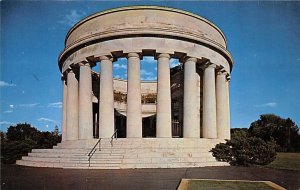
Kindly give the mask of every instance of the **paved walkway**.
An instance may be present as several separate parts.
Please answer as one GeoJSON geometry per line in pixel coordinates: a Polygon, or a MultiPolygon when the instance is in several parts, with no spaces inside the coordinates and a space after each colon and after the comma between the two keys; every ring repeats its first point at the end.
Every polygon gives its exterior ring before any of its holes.
{"type": "Polygon", "coordinates": [[[288,189],[300,189],[300,171],[277,170],[268,168],[248,167],[212,167],[180,169],[141,169],[107,170],[86,170],[64,169],[40,168],[27,167],[14,165],[1,165],[1,189],[6,190],[25,189],[32,190],[36,189],[41,190],[55,189],[59,190],[64,189],[89,189],[102,189],[107,190],[120,189],[125,190],[129,189],[140,190],[156,189],[169,190],[175,190],[178,186],[182,178],[222,179],[257,180],[266,180],[274,182],[288,189]]]}

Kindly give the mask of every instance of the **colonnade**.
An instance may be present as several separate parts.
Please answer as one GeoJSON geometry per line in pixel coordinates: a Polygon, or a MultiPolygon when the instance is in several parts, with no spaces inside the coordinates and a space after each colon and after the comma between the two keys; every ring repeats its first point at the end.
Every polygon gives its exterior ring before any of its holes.
{"type": "MultiPolygon", "coordinates": [[[[63,89],[62,140],[93,139],[93,133],[92,92],[91,63],[86,61],[75,64],[80,67],[77,75],[72,67],[66,70],[66,81],[63,80],[63,89]]],[[[202,128],[203,138],[220,139],[230,139],[230,134],[229,92],[229,76],[225,70],[219,66],[211,63],[202,64],[203,72],[203,115],[202,128]]],[[[127,86],[127,122],[126,124],[127,130],[126,138],[142,138],[142,114],[141,91],[140,66],[141,54],[133,52],[127,54],[128,73],[127,86]]],[[[170,55],[166,53],[156,55],[157,63],[157,103],[156,108],[157,112],[156,135],[157,138],[172,138],[170,71],[170,55]]],[[[197,79],[196,66],[198,59],[191,57],[183,58],[184,70],[183,131],[183,138],[200,138],[200,133],[199,120],[199,116],[196,104],[197,100],[197,79]]],[[[100,56],[96,58],[100,63],[101,70],[100,79],[99,116],[99,138],[110,138],[114,131],[114,105],[113,82],[113,60],[111,56],[100,56]]]]}

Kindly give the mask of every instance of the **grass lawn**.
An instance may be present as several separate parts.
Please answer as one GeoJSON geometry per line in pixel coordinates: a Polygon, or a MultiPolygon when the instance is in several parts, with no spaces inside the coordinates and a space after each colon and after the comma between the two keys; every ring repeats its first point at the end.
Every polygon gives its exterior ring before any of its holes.
{"type": "Polygon", "coordinates": [[[183,189],[188,190],[220,190],[218,189],[227,190],[249,190],[253,189],[268,190],[274,190],[274,188],[267,184],[263,182],[259,182],[241,181],[237,181],[217,180],[188,180],[188,181],[183,189]]]}
{"type": "Polygon", "coordinates": [[[266,166],[269,167],[277,169],[284,169],[300,171],[300,153],[277,153],[277,157],[276,158],[273,162],[266,166]]]}

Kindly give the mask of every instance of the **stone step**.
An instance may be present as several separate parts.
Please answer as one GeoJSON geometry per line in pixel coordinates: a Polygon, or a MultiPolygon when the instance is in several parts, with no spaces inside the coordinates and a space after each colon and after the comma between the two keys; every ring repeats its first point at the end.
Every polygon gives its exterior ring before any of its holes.
{"type": "MultiPolygon", "coordinates": [[[[106,146],[101,146],[101,149],[125,149],[123,148],[132,149],[142,149],[146,148],[148,149],[153,148],[151,149],[166,148],[171,148],[175,149],[179,148],[193,148],[209,150],[215,147],[212,145],[205,145],[201,146],[193,145],[178,145],[174,146],[162,145],[125,145],[116,145],[112,146],[108,145],[106,146]]],[[[86,149],[87,151],[91,151],[93,147],[93,146],[88,147],[84,146],[70,145],[63,145],[53,149],[86,149]]],[[[97,146],[96,149],[99,149],[97,146]]]]}
{"type": "MultiPolygon", "coordinates": [[[[170,158],[163,157],[151,158],[153,157],[135,158],[117,158],[113,159],[108,156],[106,157],[92,157],[90,161],[94,163],[145,163],[143,164],[152,163],[169,163],[190,162],[206,162],[217,161],[212,157],[189,157],[185,158],[177,157],[168,157],[170,158]]],[[[69,158],[61,157],[63,158],[49,157],[38,157],[24,156],[23,155],[22,160],[28,161],[45,162],[60,162],[81,163],[88,163],[88,157],[75,157],[69,158]]]]}
{"type": "MultiPolygon", "coordinates": [[[[55,158],[88,158],[88,155],[86,154],[65,154],[47,153],[30,153],[29,152],[28,157],[43,157],[48,158],[46,157],[55,158]]],[[[124,156],[124,154],[118,154],[108,153],[104,153],[102,154],[95,154],[91,157],[95,158],[99,157],[101,158],[105,157],[109,157],[111,159],[119,158],[123,158],[124,156]]]]}
{"type": "Polygon", "coordinates": [[[171,163],[146,163],[148,164],[140,163],[128,163],[124,164],[116,163],[97,163],[91,162],[90,167],[89,166],[88,162],[84,163],[73,163],[69,162],[69,163],[47,162],[37,162],[21,160],[18,160],[16,164],[20,165],[38,167],[48,167],[77,169],[117,169],[138,168],[174,168],[191,167],[195,167],[216,166],[227,166],[230,164],[223,162],[193,162],[171,163]]]}
{"type": "MultiPolygon", "coordinates": [[[[34,149],[33,148],[32,153],[49,153],[66,154],[73,154],[75,153],[80,154],[84,154],[88,155],[89,154],[91,150],[85,149],[34,149]]],[[[101,152],[104,153],[124,153],[125,151],[125,149],[110,149],[104,148],[106,149],[101,149],[101,152]]],[[[100,151],[98,150],[96,150],[95,153],[100,151]]]]}
{"type": "Polygon", "coordinates": [[[41,162],[26,160],[17,160],[16,164],[19,165],[27,166],[36,167],[43,167],[58,168],[63,168],[63,163],[55,162],[41,162]]]}
{"type": "Polygon", "coordinates": [[[159,158],[163,157],[170,158],[179,158],[196,157],[212,157],[211,154],[212,153],[205,152],[201,153],[181,152],[148,152],[146,153],[138,153],[128,154],[124,154],[124,158],[149,158],[147,157],[155,158],[159,158]]]}
{"type": "MultiPolygon", "coordinates": [[[[125,154],[100,153],[94,154],[91,159],[120,159],[122,158],[127,159],[131,159],[156,158],[213,158],[210,153],[194,153],[176,152],[178,153],[170,152],[147,152],[143,153],[125,154]]],[[[55,158],[59,159],[61,158],[72,159],[85,160],[89,157],[85,154],[63,154],[43,153],[30,153],[29,152],[28,157],[43,158],[55,158]]]]}
{"type": "MultiPolygon", "coordinates": [[[[144,148],[138,148],[132,149],[130,148],[122,149],[126,151],[126,153],[135,152],[150,152],[148,151],[153,152],[204,152],[202,153],[207,152],[208,152],[211,150],[206,148],[201,149],[197,148],[192,148],[188,147],[186,148],[150,148],[152,149],[144,148]]],[[[115,150],[117,149],[112,149],[115,150]]]]}
{"type": "MultiPolygon", "coordinates": [[[[110,148],[108,149],[102,149],[101,151],[97,150],[94,153],[94,155],[99,154],[131,154],[140,153],[140,154],[144,153],[146,154],[150,152],[153,153],[160,153],[173,154],[182,153],[189,154],[187,153],[198,154],[209,153],[210,150],[205,149],[185,148],[177,149],[179,148],[164,148],[146,149],[148,148],[140,149],[121,148],[115,149],[117,148],[110,148]]],[[[85,149],[34,149],[33,148],[32,153],[39,153],[58,154],[69,154],[86,155],[90,152],[85,149]]]]}
{"type": "MultiPolygon", "coordinates": [[[[120,164],[122,163],[122,159],[112,159],[114,160],[106,159],[91,159],[90,162],[91,164],[120,164]]],[[[83,163],[88,164],[89,162],[88,160],[69,160],[68,164],[69,163],[73,163],[82,164],[80,163],[85,164],[83,163]]]]}
{"type": "Polygon", "coordinates": [[[59,158],[43,157],[34,157],[24,156],[23,155],[22,160],[26,161],[30,161],[35,162],[33,161],[40,162],[58,162],[56,163],[64,162],[68,162],[69,160],[69,158],[59,158]]]}
{"type": "MultiPolygon", "coordinates": [[[[90,167],[93,166],[94,166],[98,167],[102,169],[120,169],[120,163],[92,163],[91,162],[90,167]]],[[[65,163],[64,165],[63,163],[63,168],[68,169],[66,168],[81,169],[90,169],[89,166],[89,164],[87,163],[65,163]]]]}
{"type": "Polygon", "coordinates": [[[69,165],[65,165],[64,168],[68,168],[93,169],[121,169],[140,168],[182,168],[197,167],[216,166],[228,166],[228,163],[218,162],[188,162],[184,163],[146,163],[148,164],[140,163],[135,163],[117,164],[113,165],[107,164],[95,163],[91,163],[89,168],[88,163],[84,163],[69,165]]]}
{"type": "MultiPolygon", "coordinates": [[[[194,147],[212,147],[217,143],[221,141],[219,140],[205,139],[182,139],[184,138],[178,139],[159,139],[153,138],[155,139],[120,139],[116,140],[113,142],[113,146],[119,146],[140,147],[158,147],[156,148],[163,147],[189,147],[187,146],[194,147]]],[[[86,147],[91,147],[91,148],[96,144],[97,140],[90,140],[82,141],[84,140],[81,140],[77,141],[70,141],[61,143],[56,147],[54,148],[59,148],[86,147]]],[[[110,141],[101,141],[101,147],[104,147],[111,146],[110,141]]]]}
{"type": "Polygon", "coordinates": [[[135,168],[169,168],[192,167],[215,166],[221,166],[228,165],[227,163],[217,162],[210,151],[210,149],[220,140],[198,139],[152,139],[119,139],[111,146],[109,139],[103,139],[100,152],[97,148],[89,162],[88,154],[98,139],[87,140],[69,141],[61,143],[54,147],[54,149],[33,149],[33,151],[16,163],[22,165],[38,167],[48,167],[92,169],[112,169],[135,168]]]}

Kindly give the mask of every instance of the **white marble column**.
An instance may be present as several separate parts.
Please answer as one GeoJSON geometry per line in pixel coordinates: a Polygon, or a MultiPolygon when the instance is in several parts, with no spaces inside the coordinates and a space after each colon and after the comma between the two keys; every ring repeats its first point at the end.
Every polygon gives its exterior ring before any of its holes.
{"type": "Polygon", "coordinates": [[[133,138],[131,137],[141,138],[142,136],[142,115],[141,96],[141,92],[140,71],[140,58],[138,54],[136,53],[129,53],[128,56],[128,74],[127,95],[127,134],[127,138],[133,138]]]}
{"type": "Polygon", "coordinates": [[[92,139],[93,137],[93,123],[92,92],[92,86],[91,69],[90,65],[87,63],[83,64],[83,62],[80,66],[79,85],[79,139],[92,139]]]}
{"type": "Polygon", "coordinates": [[[101,72],[100,75],[100,93],[99,114],[100,112],[99,119],[99,137],[102,138],[109,138],[113,135],[114,131],[114,102],[113,81],[113,72],[112,59],[106,56],[101,56],[100,59],[101,72]]]}
{"type": "Polygon", "coordinates": [[[68,91],[67,87],[66,82],[63,78],[62,80],[63,92],[62,109],[62,141],[66,141],[67,139],[67,119],[66,121],[67,117],[67,89],[68,91]]]}
{"type": "Polygon", "coordinates": [[[215,81],[215,65],[211,64],[211,65],[207,66],[204,71],[203,84],[203,137],[206,138],[217,138],[216,116],[216,102],[215,81]]]}
{"type": "Polygon", "coordinates": [[[197,59],[195,58],[188,58],[184,64],[184,103],[183,108],[184,108],[183,129],[183,137],[186,138],[200,138],[200,129],[197,124],[197,108],[196,104],[197,90],[196,69],[196,63],[197,59]]]}
{"type": "Polygon", "coordinates": [[[157,113],[156,119],[157,117],[156,126],[156,137],[161,138],[171,138],[172,136],[171,121],[171,101],[170,80],[170,68],[169,66],[170,62],[170,58],[169,54],[160,54],[158,55],[157,74],[157,113]]]}
{"type": "Polygon", "coordinates": [[[217,73],[216,82],[216,98],[217,118],[217,138],[220,139],[226,139],[227,135],[227,101],[226,82],[226,73],[221,71],[217,73]]]}
{"type": "Polygon", "coordinates": [[[226,78],[226,92],[227,108],[227,112],[225,113],[227,113],[226,117],[227,115],[226,120],[227,122],[226,129],[227,127],[225,139],[229,139],[231,138],[230,129],[230,87],[229,89],[230,85],[230,79],[229,76],[227,80],[226,78]]]}
{"type": "Polygon", "coordinates": [[[67,87],[68,91],[67,92],[67,140],[78,140],[78,94],[78,82],[73,71],[74,70],[70,70],[67,77],[67,87]]]}

